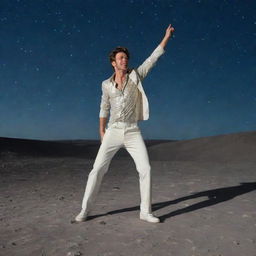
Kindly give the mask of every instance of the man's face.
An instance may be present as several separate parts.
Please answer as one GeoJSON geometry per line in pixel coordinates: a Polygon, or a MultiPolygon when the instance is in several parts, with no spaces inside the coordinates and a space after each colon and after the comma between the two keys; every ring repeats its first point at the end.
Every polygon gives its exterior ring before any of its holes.
{"type": "Polygon", "coordinates": [[[112,62],[113,67],[114,65],[115,70],[121,70],[126,71],[128,67],[128,59],[127,55],[123,52],[118,52],[115,57],[115,61],[112,62]]]}

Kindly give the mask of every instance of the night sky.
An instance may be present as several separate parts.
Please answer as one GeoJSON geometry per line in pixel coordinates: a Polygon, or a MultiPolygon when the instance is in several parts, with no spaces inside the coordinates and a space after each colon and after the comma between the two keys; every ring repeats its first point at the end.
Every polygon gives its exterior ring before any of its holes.
{"type": "Polygon", "coordinates": [[[148,57],[161,41],[169,23],[174,27],[175,31],[167,46],[166,51],[144,81],[143,85],[150,103],[150,119],[139,123],[144,139],[186,139],[245,131],[256,130],[256,1],[183,0],[127,1],[105,0],[101,1],[83,0],[78,1],[72,0],[31,0],[25,1],[0,0],[0,89],[0,137],[6,137],[51,140],[60,139],[99,139],[99,109],[102,81],[111,76],[113,71],[108,60],[108,53],[117,46],[124,46],[128,48],[131,55],[129,67],[137,67],[148,57]]]}

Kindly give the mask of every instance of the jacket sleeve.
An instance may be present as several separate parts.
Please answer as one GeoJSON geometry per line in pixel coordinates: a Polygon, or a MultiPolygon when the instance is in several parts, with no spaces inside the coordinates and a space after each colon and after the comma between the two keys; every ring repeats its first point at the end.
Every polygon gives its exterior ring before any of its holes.
{"type": "Polygon", "coordinates": [[[151,69],[156,63],[159,57],[165,52],[164,48],[160,45],[157,46],[157,47],[147,59],[137,68],[137,72],[139,75],[141,80],[143,80],[151,69]]]}
{"type": "Polygon", "coordinates": [[[102,83],[102,93],[100,106],[100,110],[99,117],[105,117],[107,118],[109,114],[110,104],[109,96],[106,88],[105,87],[104,83],[102,83]]]}

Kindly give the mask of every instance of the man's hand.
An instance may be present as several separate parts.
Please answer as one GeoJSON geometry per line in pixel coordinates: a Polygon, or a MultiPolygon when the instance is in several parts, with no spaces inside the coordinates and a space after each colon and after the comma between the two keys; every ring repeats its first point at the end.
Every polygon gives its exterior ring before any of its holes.
{"type": "Polygon", "coordinates": [[[105,133],[107,118],[103,117],[100,117],[99,122],[100,123],[99,128],[99,132],[101,139],[101,143],[103,139],[103,137],[105,133]]]}
{"type": "Polygon", "coordinates": [[[160,44],[164,49],[166,45],[171,36],[174,31],[174,29],[171,25],[171,24],[167,27],[165,35],[160,44]]]}
{"type": "Polygon", "coordinates": [[[105,133],[105,131],[100,131],[101,142],[101,144],[105,133]]]}
{"type": "Polygon", "coordinates": [[[171,25],[171,24],[167,27],[165,37],[166,37],[170,38],[172,34],[174,31],[174,29],[171,25]]]}

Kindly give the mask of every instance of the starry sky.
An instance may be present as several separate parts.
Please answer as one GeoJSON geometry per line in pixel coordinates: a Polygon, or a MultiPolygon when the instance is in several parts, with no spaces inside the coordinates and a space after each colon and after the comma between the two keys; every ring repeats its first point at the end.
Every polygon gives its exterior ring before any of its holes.
{"type": "Polygon", "coordinates": [[[150,104],[150,119],[139,123],[144,139],[186,139],[238,132],[256,130],[256,5],[256,1],[221,0],[152,0],[104,0],[100,1],[86,0],[0,0],[0,7],[0,120],[0,137],[22,138],[48,140],[71,139],[99,139],[99,107],[101,95],[101,82],[111,76],[113,71],[108,60],[108,53],[117,46],[126,46],[129,50],[131,55],[129,67],[137,67],[148,57],[161,41],[169,23],[176,29],[167,46],[165,53],[145,79],[143,85],[150,104]]]}

